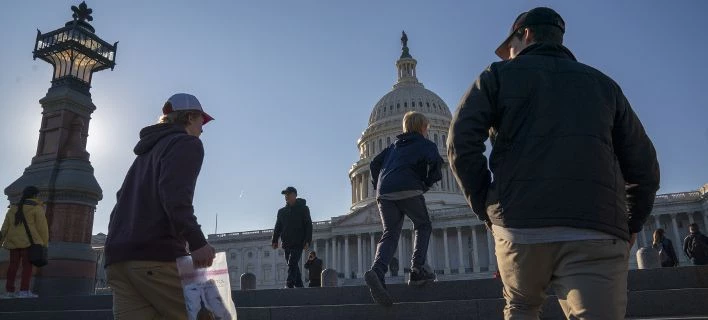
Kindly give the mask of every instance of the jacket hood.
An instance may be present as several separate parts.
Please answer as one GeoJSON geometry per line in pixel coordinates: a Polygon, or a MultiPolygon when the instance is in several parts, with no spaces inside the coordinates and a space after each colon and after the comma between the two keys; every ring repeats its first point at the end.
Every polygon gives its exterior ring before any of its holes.
{"type": "Polygon", "coordinates": [[[529,46],[520,52],[518,56],[525,55],[539,55],[552,56],[562,58],[570,59],[574,61],[577,61],[573,54],[569,49],[564,46],[559,44],[543,43],[536,43],[529,46]]]}
{"type": "Polygon", "coordinates": [[[396,135],[396,140],[394,143],[395,146],[403,146],[419,140],[421,139],[425,139],[425,137],[421,134],[417,132],[411,132],[407,133],[404,133],[397,136],[396,135]]]}
{"type": "MultiPolygon", "coordinates": [[[[305,206],[306,204],[306,200],[301,198],[297,198],[295,203],[294,206],[305,206]]],[[[286,202],[286,207],[290,206],[287,203],[286,202]]]]}
{"type": "Polygon", "coordinates": [[[139,155],[144,154],[150,151],[160,140],[166,136],[178,133],[187,133],[184,127],[179,125],[171,124],[156,124],[143,128],[140,132],[140,140],[134,148],[134,154],[139,155]]]}

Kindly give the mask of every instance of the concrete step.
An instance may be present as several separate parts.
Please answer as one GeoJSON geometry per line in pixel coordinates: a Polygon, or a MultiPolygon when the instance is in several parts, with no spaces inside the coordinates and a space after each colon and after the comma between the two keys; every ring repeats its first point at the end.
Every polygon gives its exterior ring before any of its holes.
{"type": "Polygon", "coordinates": [[[11,312],[0,312],[0,319],[7,320],[73,320],[80,319],[103,320],[114,320],[112,310],[83,310],[61,311],[33,311],[11,312]]]}
{"type": "MultiPolygon", "coordinates": [[[[344,286],[346,287],[327,288],[265,289],[267,290],[233,291],[234,299],[240,307],[290,306],[359,304],[368,304],[371,300],[368,288],[364,286],[344,286]]],[[[426,286],[422,288],[410,287],[404,284],[391,284],[387,286],[396,302],[414,302],[460,300],[489,299],[502,298],[502,282],[498,279],[480,279],[475,280],[441,281],[426,286]]],[[[629,272],[628,285],[630,291],[659,290],[664,290],[686,288],[708,288],[708,266],[692,267],[669,268],[649,270],[634,270],[629,272]]]]}
{"type": "MultiPolygon", "coordinates": [[[[45,297],[21,299],[0,299],[0,312],[40,311],[56,311],[79,310],[112,310],[112,295],[94,295],[92,296],[76,296],[54,297],[45,297]]],[[[0,319],[5,319],[1,317],[0,319]]]]}
{"type": "MultiPolygon", "coordinates": [[[[392,307],[384,307],[372,304],[315,305],[303,306],[250,307],[237,307],[237,314],[242,319],[265,320],[287,319],[291,320],[324,319],[349,320],[368,319],[372,320],[413,319],[423,320],[430,319],[470,319],[499,320],[503,319],[502,311],[505,303],[503,299],[475,299],[473,300],[461,300],[410,302],[395,303],[392,307]]],[[[629,319],[645,318],[708,319],[708,289],[675,289],[673,290],[658,290],[630,292],[627,313],[629,319]]],[[[563,313],[555,296],[551,296],[546,300],[540,319],[564,319],[563,313]]]]}
{"type": "MultiPolygon", "coordinates": [[[[237,307],[239,319],[267,320],[286,319],[294,320],[319,319],[353,320],[364,319],[378,320],[405,319],[487,319],[492,320],[501,319],[505,300],[497,298],[495,299],[486,299],[431,301],[397,303],[390,307],[381,307],[370,302],[362,304],[320,305],[254,307],[237,307]]],[[[630,292],[627,319],[708,319],[708,289],[704,288],[698,289],[685,289],[653,290],[630,292]]],[[[113,319],[110,305],[106,309],[81,309],[46,311],[30,310],[12,311],[0,307],[0,320],[34,320],[113,319]]],[[[556,297],[550,296],[544,305],[541,319],[564,319],[563,314],[556,297]]],[[[25,309],[26,305],[38,299],[24,299],[14,301],[25,309]]],[[[95,299],[98,303],[105,304],[105,299],[95,299]]]]}

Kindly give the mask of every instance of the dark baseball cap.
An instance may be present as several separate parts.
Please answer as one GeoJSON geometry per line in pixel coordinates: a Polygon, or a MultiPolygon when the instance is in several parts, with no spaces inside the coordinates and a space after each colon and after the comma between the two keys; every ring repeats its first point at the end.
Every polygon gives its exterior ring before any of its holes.
{"type": "Polygon", "coordinates": [[[563,34],[565,31],[565,23],[561,16],[557,12],[550,8],[544,7],[538,7],[526,12],[524,12],[519,15],[512,26],[508,36],[495,51],[498,56],[504,60],[508,59],[510,54],[508,44],[512,37],[519,29],[534,25],[550,25],[558,27],[563,34]]]}
{"type": "Polygon", "coordinates": [[[296,188],[292,187],[293,186],[288,186],[287,188],[281,191],[281,194],[288,194],[293,193],[297,194],[297,192],[296,188]]]}

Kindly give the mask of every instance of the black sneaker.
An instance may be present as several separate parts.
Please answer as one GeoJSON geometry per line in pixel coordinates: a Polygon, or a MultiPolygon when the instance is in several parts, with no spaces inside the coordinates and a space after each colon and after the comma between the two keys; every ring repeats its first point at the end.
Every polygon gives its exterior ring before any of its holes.
{"type": "Polygon", "coordinates": [[[433,283],[436,279],[436,275],[432,272],[428,271],[426,267],[413,267],[411,270],[408,285],[413,286],[422,286],[428,283],[433,283]]]}
{"type": "Polygon", "coordinates": [[[369,287],[372,298],[377,304],[384,306],[391,306],[393,303],[392,298],[390,294],[386,289],[384,284],[379,278],[375,271],[370,270],[365,273],[364,278],[367,285],[369,287]]]}

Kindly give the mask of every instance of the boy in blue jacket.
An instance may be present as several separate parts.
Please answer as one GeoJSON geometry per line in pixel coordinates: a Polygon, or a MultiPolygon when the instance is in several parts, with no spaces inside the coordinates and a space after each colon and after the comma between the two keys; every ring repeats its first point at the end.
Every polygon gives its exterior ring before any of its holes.
{"type": "Polygon", "coordinates": [[[371,269],[365,273],[365,280],[370,289],[374,302],[387,306],[392,305],[392,299],[385,286],[384,276],[397,247],[405,215],[409,217],[414,224],[415,240],[409,284],[418,286],[435,280],[435,275],[424,267],[431,230],[431,223],[423,194],[442,178],[441,168],[443,161],[435,144],[426,138],[429,122],[423,114],[412,111],[405,114],[403,120],[403,134],[397,136],[397,140],[374,158],[370,165],[372,182],[376,191],[377,202],[384,230],[377,247],[377,251],[371,269]]]}

